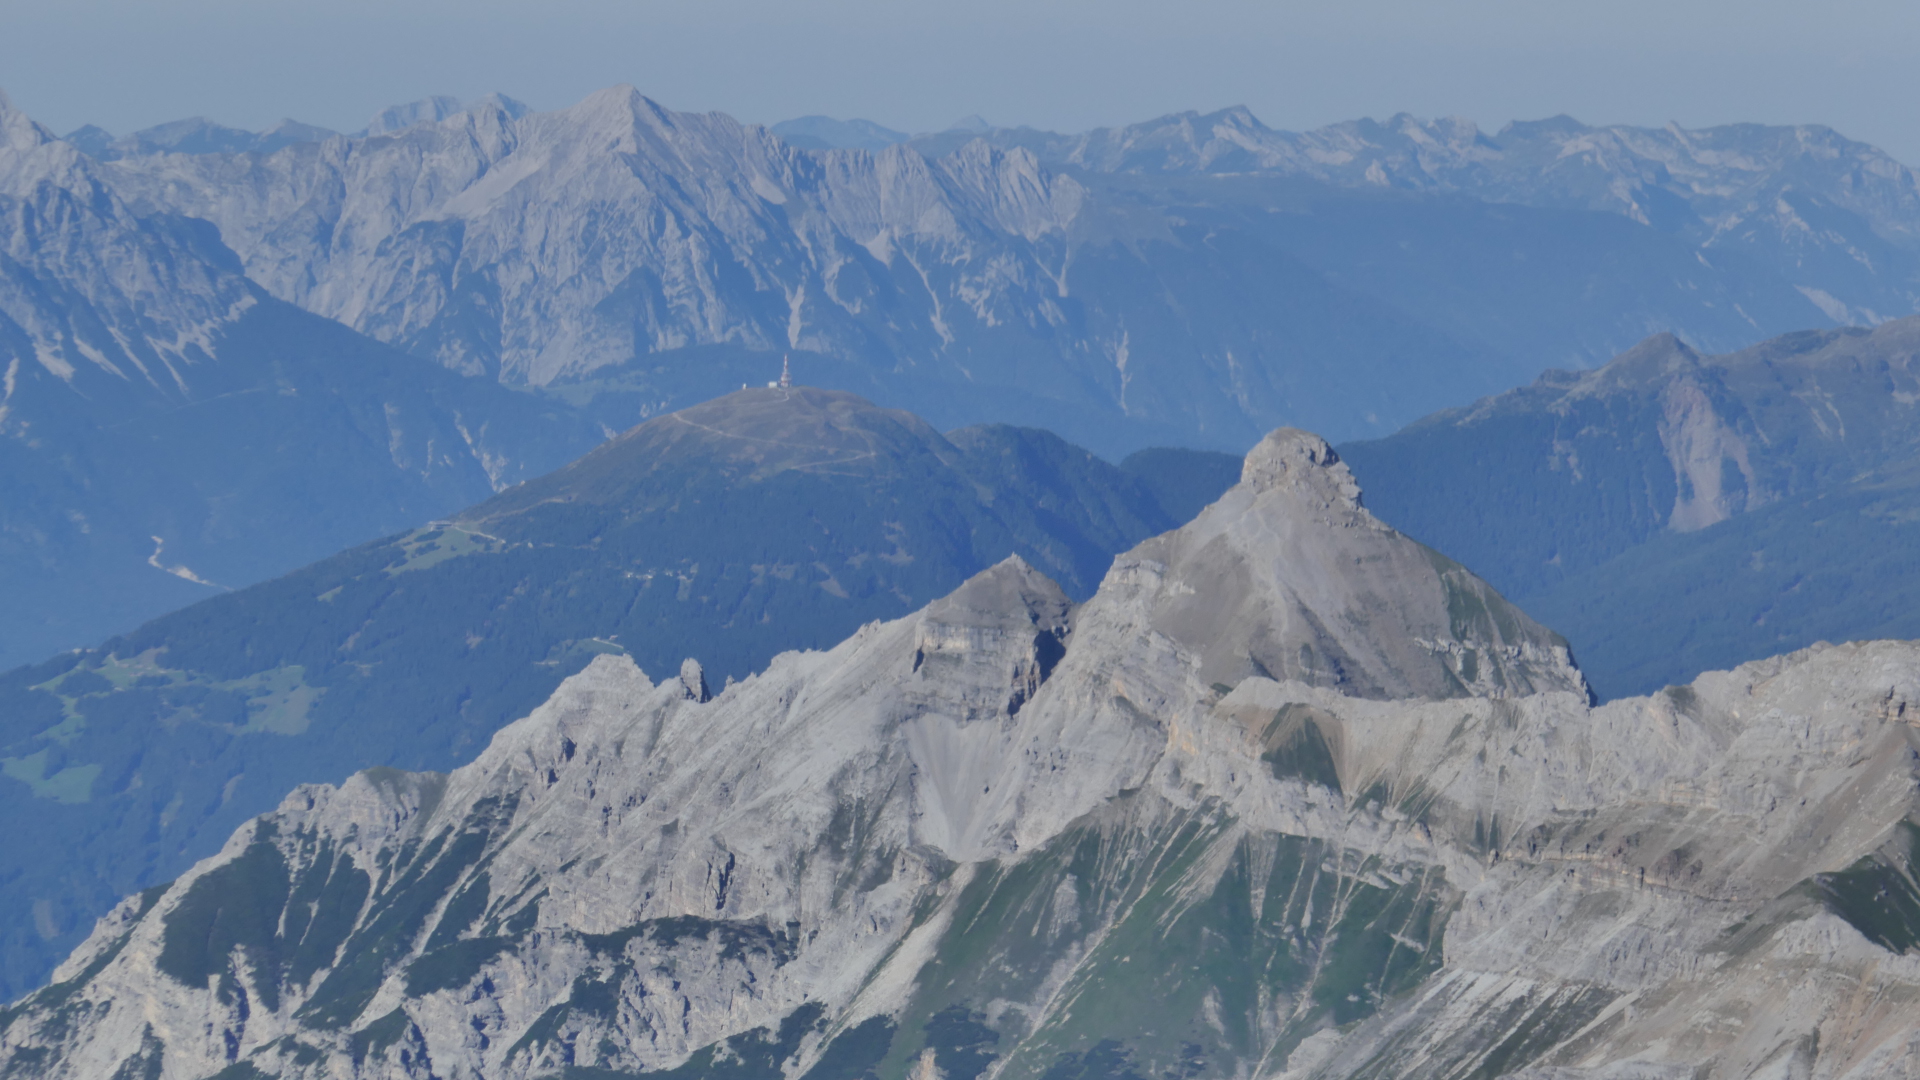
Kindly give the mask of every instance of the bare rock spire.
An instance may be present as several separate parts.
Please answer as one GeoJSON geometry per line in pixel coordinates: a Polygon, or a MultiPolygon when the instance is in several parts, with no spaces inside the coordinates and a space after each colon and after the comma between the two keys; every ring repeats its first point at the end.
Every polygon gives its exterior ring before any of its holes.
{"type": "Polygon", "coordinates": [[[703,703],[711,700],[711,694],[705,680],[702,665],[694,658],[686,658],[682,663],[679,674],[679,680],[685,699],[703,703]]]}

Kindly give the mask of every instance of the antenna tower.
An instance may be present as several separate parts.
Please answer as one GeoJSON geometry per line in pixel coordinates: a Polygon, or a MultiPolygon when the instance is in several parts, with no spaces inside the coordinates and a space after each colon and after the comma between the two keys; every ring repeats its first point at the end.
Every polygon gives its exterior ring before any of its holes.
{"type": "Polygon", "coordinates": [[[783,367],[781,376],[778,383],[779,388],[784,389],[790,389],[792,386],[792,382],[788,357],[783,355],[783,367]]]}

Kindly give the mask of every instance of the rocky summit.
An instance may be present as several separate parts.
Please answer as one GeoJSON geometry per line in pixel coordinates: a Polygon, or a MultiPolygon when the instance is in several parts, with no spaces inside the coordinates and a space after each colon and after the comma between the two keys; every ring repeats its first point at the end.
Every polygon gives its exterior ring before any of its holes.
{"type": "Polygon", "coordinates": [[[451,775],[362,772],[338,786],[304,786],[176,882],[126,899],[42,990],[0,1015],[0,1074],[39,1077],[738,1077],[1091,1078],[1208,1077],[1870,1077],[1920,1075],[1920,893],[1914,883],[1920,646],[1885,642],[1808,650],[1596,708],[1561,642],[1462,569],[1371,518],[1342,462],[1316,437],[1280,430],[1249,455],[1241,482],[1187,526],[1124,554],[1084,605],[1017,558],[999,564],[912,616],[869,624],[830,651],[792,652],[714,696],[691,666],[652,679],[626,657],[602,656],[451,775]]]}

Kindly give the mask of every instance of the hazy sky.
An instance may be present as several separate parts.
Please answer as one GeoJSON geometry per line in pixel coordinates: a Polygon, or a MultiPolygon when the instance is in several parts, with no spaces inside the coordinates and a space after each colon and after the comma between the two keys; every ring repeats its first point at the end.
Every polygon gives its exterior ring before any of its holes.
{"type": "Polygon", "coordinates": [[[1069,130],[1244,103],[1271,126],[1302,128],[1363,115],[1465,116],[1492,130],[1511,119],[1569,113],[1584,121],[1699,126],[1735,121],[1827,123],[1920,165],[1920,5],[1907,0],[1579,0],[1313,0],[1104,0],[820,0],[541,0],[0,0],[0,84],[24,110],[61,133],[90,121],[117,133],[193,114],[256,129],[288,117],[350,131],[383,106],[442,92],[466,99],[497,90],[544,109],[564,106],[600,87],[626,82],[674,109],[718,110],[766,123],[808,113],[866,117],[907,131],[934,130],[975,112],[995,123],[1069,130]]]}

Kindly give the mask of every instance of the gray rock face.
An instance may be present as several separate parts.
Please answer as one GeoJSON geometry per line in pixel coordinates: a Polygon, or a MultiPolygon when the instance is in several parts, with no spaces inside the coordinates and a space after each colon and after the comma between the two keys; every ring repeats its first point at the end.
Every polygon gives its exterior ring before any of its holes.
{"type": "MultiPolygon", "coordinates": [[[[1263,446],[1238,487],[1190,528],[1142,548],[1079,610],[1028,566],[1010,559],[914,617],[870,625],[828,653],[791,653],[708,702],[605,656],[449,777],[376,772],[297,792],[177,883],[125,901],[45,989],[0,1018],[0,1063],[22,1075],[203,1077],[239,1065],[273,1076],[512,1077],[688,1072],[738,1076],[1042,1076],[1056,1073],[1281,1077],[1920,1076],[1914,818],[1920,647],[1900,642],[1820,648],[1715,674],[1656,696],[1591,708],[1563,658],[1509,661],[1507,695],[1432,697],[1361,658],[1379,697],[1251,674],[1225,693],[1208,684],[1208,650],[1250,625],[1229,617],[1209,640],[1184,641],[1163,628],[1160,607],[1209,549],[1266,568],[1249,582],[1330,628],[1365,623],[1382,639],[1427,625],[1436,570],[1383,554],[1399,541],[1360,511],[1345,471],[1311,435],[1280,431],[1263,446]],[[1340,576],[1376,579],[1371,589],[1315,590],[1330,568],[1298,557],[1346,548],[1340,576]],[[1151,549],[1196,552],[1140,584],[1151,549]]],[[[1489,647],[1473,626],[1454,645],[1489,647]]]]}
{"type": "Polygon", "coordinates": [[[865,330],[858,315],[876,302],[896,309],[906,336],[952,340],[951,318],[1061,325],[1058,302],[1031,287],[1059,277],[1058,257],[1032,242],[1062,231],[1080,197],[1078,185],[1040,170],[1030,154],[986,147],[933,163],[910,151],[798,153],[764,130],[721,116],[672,113],[625,87],[599,92],[571,109],[519,118],[500,102],[415,117],[401,129],[270,157],[148,157],[121,164],[118,181],[148,204],[212,221],[258,282],[275,295],[463,371],[539,385],[658,351],[714,343],[844,353],[865,330]],[[896,293],[872,263],[917,266],[918,297],[896,293]]]}
{"type": "Polygon", "coordinates": [[[460,378],[272,298],[250,279],[207,224],[133,208],[99,162],[34,123],[0,96],[0,590],[10,601],[0,620],[0,671],[99,639],[227,588],[270,577],[341,548],[430,519],[567,460],[599,441],[599,427],[559,406],[460,378]]]}
{"type": "Polygon", "coordinates": [[[1911,169],[1873,146],[1848,139],[1827,126],[1735,124],[1703,129],[1589,126],[1564,116],[1509,125],[1493,134],[1459,118],[1425,121],[1402,113],[1385,121],[1357,120],[1302,133],[1269,129],[1243,107],[1204,115],[1189,113],[1071,136],[1009,131],[989,133],[995,142],[1028,146],[1049,165],[1113,173],[1194,175],[1264,173],[1311,178],[1353,188],[1456,193],[1495,202],[1602,211],[1691,239],[1709,260],[1717,252],[1738,253],[1779,269],[1805,297],[1838,324],[1871,323],[1912,313],[1920,284],[1911,255],[1920,239],[1920,188],[1911,169]]]}
{"type": "Polygon", "coordinates": [[[137,207],[210,222],[266,292],[456,371],[519,385],[621,388],[633,397],[616,428],[730,388],[774,353],[793,350],[835,382],[954,425],[990,420],[1043,424],[1106,452],[1179,438],[1236,451],[1279,422],[1368,434],[1531,376],[1547,363],[1584,367],[1663,327],[1712,347],[1738,348],[1772,331],[1910,313],[1920,295],[1920,205],[1910,173],[1875,150],[1818,129],[1741,128],[1665,133],[1545,123],[1483,136],[1468,125],[1360,122],[1303,134],[1267,130],[1243,110],[1069,136],[968,125],[901,144],[886,132],[787,126],[798,143],[718,114],[677,113],[620,86],[556,112],[533,114],[503,98],[466,105],[431,98],[376,121],[366,135],[287,147],[275,153],[147,154],[113,162],[114,184],[137,207]],[[1545,260],[1554,268],[1510,276],[1498,267],[1545,260]],[[1551,209],[1553,214],[1475,207],[1474,201],[1551,209]]]}
{"type": "Polygon", "coordinates": [[[1330,446],[1314,434],[1285,428],[1270,435],[1246,457],[1241,484],[1183,529],[1147,542],[1117,563],[1102,593],[1132,592],[1131,601],[1150,613],[1151,625],[1199,660],[1202,682],[1234,685],[1251,675],[1323,686],[1361,697],[1509,696],[1551,690],[1586,693],[1563,640],[1537,624],[1451,560],[1391,530],[1360,506],[1360,489],[1330,446]]]}

